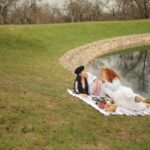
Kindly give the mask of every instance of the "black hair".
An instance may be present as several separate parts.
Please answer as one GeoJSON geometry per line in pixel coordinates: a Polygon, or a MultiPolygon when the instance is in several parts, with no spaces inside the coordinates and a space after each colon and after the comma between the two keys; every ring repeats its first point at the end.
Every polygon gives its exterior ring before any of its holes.
{"type": "Polygon", "coordinates": [[[87,79],[88,78],[84,77],[85,83],[85,88],[83,88],[81,81],[81,76],[79,75],[77,75],[75,80],[74,83],[74,92],[78,94],[85,94],[89,95],[88,88],[88,84],[87,79]],[[75,84],[77,81],[78,85],[77,83],[78,87],[77,85],[78,91],[76,91],[75,84]]]}

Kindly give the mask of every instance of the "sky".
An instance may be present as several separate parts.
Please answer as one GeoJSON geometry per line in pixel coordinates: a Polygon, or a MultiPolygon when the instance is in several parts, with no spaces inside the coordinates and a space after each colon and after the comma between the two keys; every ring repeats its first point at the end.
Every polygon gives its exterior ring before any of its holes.
{"type": "MultiPolygon", "coordinates": [[[[42,0],[44,3],[47,2],[51,4],[57,4],[60,8],[64,2],[68,0],[42,0]]],[[[109,1],[109,4],[108,5],[113,7],[114,4],[114,0],[109,1]]],[[[104,11],[108,11],[108,7],[107,9],[105,6],[104,11]]],[[[94,0],[90,0],[88,1],[92,1],[94,0]]]]}
{"type": "MultiPolygon", "coordinates": [[[[55,4],[60,8],[62,8],[65,1],[68,1],[66,0],[41,0],[42,3],[47,3],[52,4],[56,5],[55,4]]],[[[112,2],[115,0],[111,0],[108,5],[113,7],[114,3],[112,2]]],[[[108,11],[108,8],[106,7],[105,6],[103,10],[105,11],[108,11]]],[[[22,2],[25,0],[20,0],[22,2]]],[[[90,0],[88,1],[92,1],[94,0],[90,0]]]]}
{"type": "Polygon", "coordinates": [[[66,0],[43,0],[43,2],[47,2],[46,1],[52,4],[53,3],[62,3],[66,0]]]}
{"type": "Polygon", "coordinates": [[[66,0],[42,0],[44,3],[47,2],[51,4],[56,4],[61,7],[62,5],[65,1],[66,0]]]}

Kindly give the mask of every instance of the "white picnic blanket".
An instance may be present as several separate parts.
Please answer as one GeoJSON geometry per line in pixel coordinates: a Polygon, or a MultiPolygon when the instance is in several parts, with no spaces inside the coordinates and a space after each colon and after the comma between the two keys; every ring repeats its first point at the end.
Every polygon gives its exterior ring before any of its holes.
{"type": "Polygon", "coordinates": [[[108,112],[102,109],[101,109],[96,105],[94,100],[92,100],[92,96],[85,96],[87,97],[79,95],[74,93],[72,90],[68,89],[67,88],[67,92],[71,95],[77,97],[81,100],[85,102],[97,110],[101,113],[105,115],[105,116],[114,115],[123,115],[132,116],[136,116],[138,115],[143,116],[150,115],[150,108],[145,109],[147,110],[141,111],[134,111],[128,110],[125,108],[121,107],[117,107],[116,111],[114,112],[108,112]]]}

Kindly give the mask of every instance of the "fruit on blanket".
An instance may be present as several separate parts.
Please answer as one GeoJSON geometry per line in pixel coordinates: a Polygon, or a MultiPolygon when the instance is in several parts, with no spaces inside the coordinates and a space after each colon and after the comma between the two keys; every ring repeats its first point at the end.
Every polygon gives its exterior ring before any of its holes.
{"type": "Polygon", "coordinates": [[[104,109],[106,105],[106,101],[104,100],[102,100],[98,105],[99,108],[104,109]]]}
{"type": "Polygon", "coordinates": [[[110,103],[105,106],[105,111],[111,112],[115,112],[115,111],[117,107],[118,106],[112,103],[110,103]]]}

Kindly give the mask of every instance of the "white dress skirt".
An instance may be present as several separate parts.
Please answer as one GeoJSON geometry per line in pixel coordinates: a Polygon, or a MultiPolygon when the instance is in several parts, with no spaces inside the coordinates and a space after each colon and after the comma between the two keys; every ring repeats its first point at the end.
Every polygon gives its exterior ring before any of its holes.
{"type": "Polygon", "coordinates": [[[141,102],[137,102],[135,101],[135,97],[139,95],[135,93],[134,92],[131,88],[130,88],[122,85],[119,79],[115,79],[111,82],[113,83],[107,82],[102,85],[103,94],[106,94],[112,98],[117,106],[126,108],[130,110],[141,111],[146,109],[146,107],[145,103],[141,102]]]}

